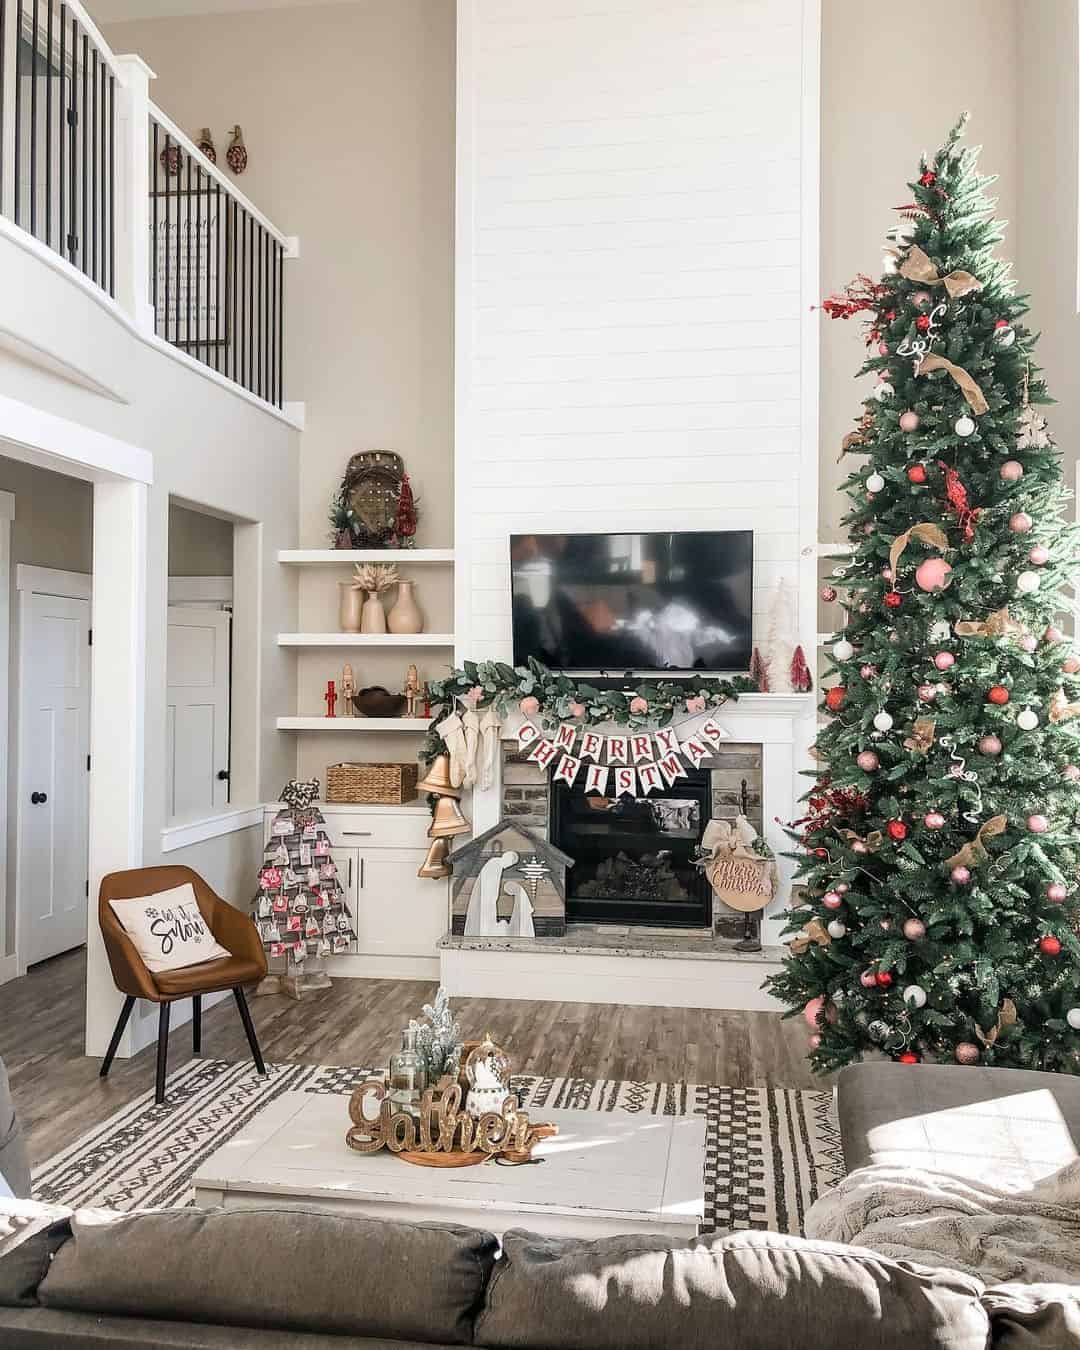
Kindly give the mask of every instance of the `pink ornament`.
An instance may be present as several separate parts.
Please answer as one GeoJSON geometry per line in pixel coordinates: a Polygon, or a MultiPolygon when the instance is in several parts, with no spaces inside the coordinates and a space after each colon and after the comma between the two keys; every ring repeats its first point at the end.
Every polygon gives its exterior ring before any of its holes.
{"type": "Polygon", "coordinates": [[[865,988],[877,988],[876,973],[872,970],[866,970],[860,976],[860,984],[865,988]]]}
{"type": "Polygon", "coordinates": [[[1051,625],[1044,629],[1043,640],[1048,643],[1059,643],[1064,641],[1064,634],[1058,627],[1051,625]]]}
{"type": "Polygon", "coordinates": [[[632,715],[642,715],[648,712],[648,700],[641,696],[636,696],[630,700],[629,711],[632,715]]]}
{"type": "Polygon", "coordinates": [[[572,701],[569,706],[570,715],[576,719],[579,719],[585,715],[587,710],[585,704],[577,701],[572,701]]]}
{"type": "Polygon", "coordinates": [[[851,846],[854,853],[860,855],[864,855],[868,853],[868,847],[866,843],[860,840],[853,841],[851,846]]]}
{"type": "Polygon", "coordinates": [[[912,294],[911,299],[913,305],[917,307],[922,307],[929,303],[931,299],[931,295],[923,289],[912,294]]]}
{"type": "Polygon", "coordinates": [[[1041,545],[1035,545],[1029,552],[1028,556],[1029,560],[1033,565],[1040,566],[1044,565],[1049,561],[1050,555],[1049,550],[1045,547],[1041,545]]]}
{"type": "Polygon", "coordinates": [[[905,938],[911,941],[918,941],[925,937],[926,931],[926,925],[918,918],[913,917],[906,920],[903,925],[903,933],[905,938]]]}
{"type": "Polygon", "coordinates": [[[1065,674],[1074,674],[1080,671],[1080,657],[1075,654],[1070,654],[1062,663],[1062,669],[1065,674]]]}
{"type": "Polygon", "coordinates": [[[1009,528],[1013,533],[1022,534],[1029,532],[1033,526],[1033,520],[1031,516],[1025,512],[1016,512],[1010,517],[1009,524],[1009,528]]]}
{"type": "Polygon", "coordinates": [[[979,1047],[973,1043],[967,1042],[961,1042],[955,1047],[954,1055],[957,1062],[964,1065],[972,1065],[978,1063],[980,1056],[979,1047]]]}
{"type": "Polygon", "coordinates": [[[1017,461],[1013,460],[1009,460],[1000,465],[999,474],[1003,481],[1013,483],[1019,481],[1022,477],[1024,472],[1023,465],[1017,461]]]}
{"type": "Polygon", "coordinates": [[[1049,822],[1046,816],[1039,814],[1033,814],[1027,818],[1027,827],[1030,832],[1041,834],[1047,832],[1049,828],[1049,822]]]}
{"type": "Polygon", "coordinates": [[[809,1026],[813,1028],[817,1026],[819,1016],[823,1013],[826,1001],[823,995],[811,999],[805,1004],[803,1012],[804,1019],[809,1026]]]}
{"type": "Polygon", "coordinates": [[[808,1045],[811,1051],[815,1051],[820,1047],[822,1039],[821,1034],[814,1032],[808,1039],[808,1045]]]}
{"type": "Polygon", "coordinates": [[[707,705],[707,700],[703,694],[699,694],[686,699],[686,708],[688,713],[696,713],[705,712],[707,705]]]}
{"type": "Polygon", "coordinates": [[[1061,883],[1052,883],[1048,885],[1046,892],[1047,899],[1054,903],[1062,903],[1067,899],[1068,893],[1067,887],[1061,883]]]}
{"type": "Polygon", "coordinates": [[[872,751],[866,750],[861,752],[857,755],[856,762],[858,766],[863,772],[868,773],[874,772],[878,769],[880,762],[878,755],[872,751]]]}
{"type": "Polygon", "coordinates": [[[1037,649],[1037,640],[1032,634],[1024,634],[1020,640],[1020,646],[1023,651],[1029,654],[1033,654],[1037,649]]]}
{"type": "Polygon", "coordinates": [[[947,585],[952,566],[943,559],[939,558],[930,558],[923,561],[916,570],[915,577],[918,586],[925,591],[930,591],[943,588],[947,585]]]}
{"type": "Polygon", "coordinates": [[[981,754],[992,757],[999,755],[1002,750],[1002,743],[996,735],[990,734],[986,734],[979,739],[977,748],[981,754]]]}
{"type": "Polygon", "coordinates": [[[924,824],[928,829],[935,830],[941,830],[946,824],[946,818],[940,812],[934,811],[929,811],[924,817],[924,824]]]}
{"type": "Polygon", "coordinates": [[[879,383],[884,383],[888,381],[890,377],[888,369],[878,370],[876,378],[879,383]]]}
{"type": "Polygon", "coordinates": [[[879,355],[886,356],[889,354],[889,349],[887,344],[883,341],[879,343],[878,348],[879,355]]]}
{"type": "Polygon", "coordinates": [[[952,668],[956,659],[953,653],[944,650],[936,653],[934,657],[934,663],[936,668],[940,671],[946,671],[952,668]]]}
{"type": "Polygon", "coordinates": [[[530,695],[522,698],[519,703],[519,709],[524,716],[529,717],[535,716],[540,711],[540,705],[538,699],[534,696],[530,695]]]}
{"type": "Polygon", "coordinates": [[[916,431],[918,429],[920,421],[918,414],[913,411],[909,410],[900,415],[899,421],[899,425],[902,431],[909,433],[916,431]]]}
{"type": "Polygon", "coordinates": [[[883,579],[890,581],[893,580],[894,573],[889,566],[883,566],[880,573],[883,579]]]}
{"type": "Polygon", "coordinates": [[[1074,783],[1080,781],[1080,767],[1072,764],[1066,764],[1061,771],[1061,775],[1066,781],[1074,783]]]}
{"type": "Polygon", "coordinates": [[[860,667],[860,676],[864,679],[874,679],[878,673],[877,667],[871,664],[865,664],[860,667]]]}
{"type": "Polygon", "coordinates": [[[961,864],[953,867],[950,873],[950,877],[954,884],[961,885],[965,885],[971,880],[971,873],[969,869],[961,864]]]}
{"type": "Polygon", "coordinates": [[[834,602],[837,598],[838,593],[835,587],[828,585],[824,585],[820,591],[820,597],[823,602],[828,603],[834,602]]]}
{"type": "Polygon", "coordinates": [[[833,911],[837,910],[842,906],[843,902],[842,896],[834,890],[830,890],[822,896],[822,904],[828,909],[833,911]]]}
{"type": "Polygon", "coordinates": [[[846,894],[850,889],[848,883],[842,882],[837,884],[834,888],[836,891],[842,894],[846,894]]]}
{"type": "Polygon", "coordinates": [[[933,701],[936,697],[937,691],[934,685],[927,683],[922,683],[917,688],[917,694],[920,699],[927,702],[933,701]]]}

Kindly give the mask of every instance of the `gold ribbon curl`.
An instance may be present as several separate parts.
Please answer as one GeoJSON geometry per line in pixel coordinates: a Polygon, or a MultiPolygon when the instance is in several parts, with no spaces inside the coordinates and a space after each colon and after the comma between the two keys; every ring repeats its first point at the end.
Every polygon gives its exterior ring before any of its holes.
{"type": "Polygon", "coordinates": [[[927,354],[921,362],[917,374],[921,376],[937,370],[946,370],[960,389],[973,412],[977,415],[986,414],[989,405],[980,387],[971,375],[960,366],[937,354],[927,354]]]}
{"type": "Polygon", "coordinates": [[[974,1031],[978,1039],[986,1046],[993,1046],[998,1038],[1002,1031],[1015,1024],[1018,1016],[1016,1007],[1011,999],[1007,998],[1003,1000],[996,1024],[989,1032],[984,1032],[977,1023],[974,1031]]]}
{"type": "Polygon", "coordinates": [[[949,547],[946,533],[936,524],[926,522],[914,525],[897,537],[890,547],[889,560],[895,586],[899,560],[913,537],[918,539],[925,544],[943,551],[949,547]]]}
{"type": "Polygon", "coordinates": [[[971,274],[963,270],[955,270],[942,277],[933,262],[925,252],[917,245],[912,245],[904,262],[899,269],[900,274],[907,279],[929,286],[943,285],[950,299],[959,298],[975,290],[981,289],[981,282],[971,274]]]}
{"type": "Polygon", "coordinates": [[[1080,715],[1080,702],[1069,702],[1063,690],[1059,688],[1051,698],[1048,709],[1048,718],[1051,723],[1060,723],[1080,715]]]}
{"type": "Polygon", "coordinates": [[[1007,605],[1001,609],[993,612],[984,621],[959,621],[953,627],[957,637],[982,637],[997,638],[1002,636],[1025,633],[1024,625],[1010,618],[1007,605]]]}
{"type": "Polygon", "coordinates": [[[795,955],[802,955],[811,945],[826,946],[830,945],[832,939],[819,918],[813,918],[805,925],[799,933],[795,934],[788,944],[790,951],[795,955]]]}
{"type": "Polygon", "coordinates": [[[946,860],[946,866],[952,868],[958,866],[974,867],[984,862],[990,857],[984,845],[984,840],[997,836],[1004,832],[1008,825],[1008,818],[1002,814],[987,820],[978,830],[974,839],[963,845],[958,852],[946,860]]]}

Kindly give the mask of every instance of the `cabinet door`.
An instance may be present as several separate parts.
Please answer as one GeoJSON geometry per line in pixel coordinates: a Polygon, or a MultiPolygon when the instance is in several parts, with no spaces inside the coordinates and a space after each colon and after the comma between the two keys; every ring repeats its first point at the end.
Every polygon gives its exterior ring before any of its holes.
{"type": "Polygon", "coordinates": [[[359,953],[380,956],[436,956],[436,942],[445,935],[448,925],[447,884],[445,880],[420,879],[416,873],[426,857],[426,850],[384,848],[367,850],[361,848],[358,852],[358,866],[355,870],[356,893],[355,914],[359,953]]]}
{"type": "Polygon", "coordinates": [[[356,890],[359,870],[356,848],[341,848],[333,847],[331,851],[331,857],[338,869],[338,879],[342,887],[349,910],[355,917],[356,901],[356,890]]]}

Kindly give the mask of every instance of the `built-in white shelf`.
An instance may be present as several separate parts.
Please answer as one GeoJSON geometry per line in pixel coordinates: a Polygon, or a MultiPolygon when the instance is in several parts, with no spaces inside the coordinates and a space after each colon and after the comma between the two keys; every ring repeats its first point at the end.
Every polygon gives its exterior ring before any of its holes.
{"type": "Polygon", "coordinates": [[[403,648],[432,647],[453,648],[455,639],[453,634],[439,633],[399,634],[356,634],[335,632],[331,633],[279,633],[277,639],[278,645],[289,647],[394,647],[403,648]]]}
{"type": "Polygon", "coordinates": [[[349,717],[287,716],[277,718],[276,725],[278,730],[305,731],[328,731],[350,733],[395,732],[426,732],[431,724],[429,718],[390,717],[349,717]]]}
{"type": "Polygon", "coordinates": [[[278,550],[278,563],[297,565],[348,565],[360,563],[379,563],[392,562],[404,564],[422,564],[453,563],[455,556],[454,549],[387,549],[375,550],[307,549],[278,550]]]}

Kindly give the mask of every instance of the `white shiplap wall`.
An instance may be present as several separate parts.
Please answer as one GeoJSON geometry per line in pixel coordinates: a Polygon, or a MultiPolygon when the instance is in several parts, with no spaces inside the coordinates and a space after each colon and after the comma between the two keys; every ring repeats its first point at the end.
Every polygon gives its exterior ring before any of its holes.
{"type": "Polygon", "coordinates": [[[641,530],[754,528],[756,556],[755,641],[762,635],[771,588],[781,575],[799,590],[799,632],[808,654],[814,647],[817,492],[817,289],[819,4],[810,0],[459,0],[456,333],[457,657],[510,659],[508,535],[525,530],[641,530]]]}

